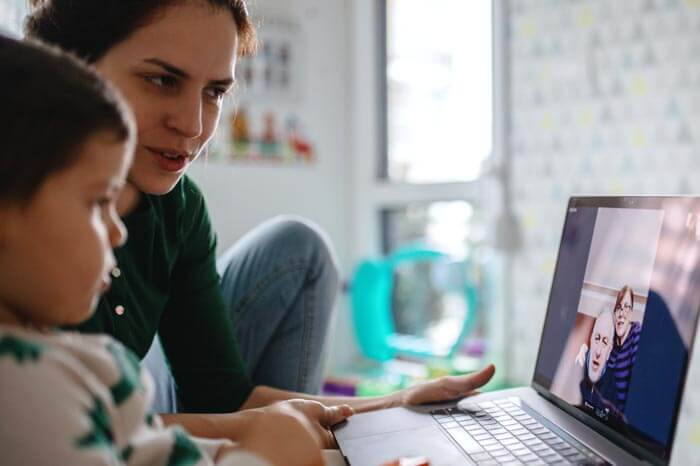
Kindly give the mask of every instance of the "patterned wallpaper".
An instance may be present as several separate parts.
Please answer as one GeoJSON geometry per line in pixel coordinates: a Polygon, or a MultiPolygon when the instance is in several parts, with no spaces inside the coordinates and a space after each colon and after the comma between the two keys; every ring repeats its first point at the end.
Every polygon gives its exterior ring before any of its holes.
{"type": "MultiPolygon", "coordinates": [[[[700,0],[509,0],[510,103],[511,107],[509,145],[512,151],[514,207],[523,225],[524,246],[515,260],[515,304],[512,330],[515,361],[511,364],[517,381],[528,382],[532,374],[537,347],[531,343],[539,340],[567,198],[573,194],[599,194],[700,193],[700,15],[700,0]]],[[[696,347],[673,463],[700,466],[700,350],[696,347]]]]}

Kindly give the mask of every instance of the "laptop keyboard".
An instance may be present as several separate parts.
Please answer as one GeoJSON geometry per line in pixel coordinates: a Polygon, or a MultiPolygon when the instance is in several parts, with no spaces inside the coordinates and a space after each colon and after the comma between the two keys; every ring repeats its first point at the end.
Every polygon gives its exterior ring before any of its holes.
{"type": "Polygon", "coordinates": [[[609,464],[585,446],[543,419],[538,420],[511,399],[504,399],[491,402],[483,402],[470,406],[468,412],[456,408],[438,409],[430,412],[440,425],[477,465],[604,465],[609,464]]]}

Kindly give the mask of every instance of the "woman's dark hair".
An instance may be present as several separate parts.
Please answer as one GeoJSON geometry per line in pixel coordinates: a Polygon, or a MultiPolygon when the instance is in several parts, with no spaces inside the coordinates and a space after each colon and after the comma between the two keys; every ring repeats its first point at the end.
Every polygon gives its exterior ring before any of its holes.
{"type": "Polygon", "coordinates": [[[115,141],[131,141],[135,136],[135,126],[131,112],[112,86],[99,77],[90,67],[68,53],[37,43],[21,42],[0,35],[0,128],[4,135],[0,155],[0,202],[25,202],[30,200],[48,176],[69,166],[77,159],[81,147],[90,136],[103,131],[113,133],[115,141]]]}
{"type": "MultiPolygon", "coordinates": [[[[90,63],[96,62],[111,48],[129,37],[133,32],[149,23],[157,13],[163,9],[189,0],[29,0],[34,10],[28,18],[25,27],[25,32],[28,37],[39,39],[72,52],[90,63]]],[[[239,55],[244,56],[254,53],[257,44],[255,30],[244,0],[201,0],[216,8],[223,8],[229,10],[236,25],[239,39],[239,55]]]]}

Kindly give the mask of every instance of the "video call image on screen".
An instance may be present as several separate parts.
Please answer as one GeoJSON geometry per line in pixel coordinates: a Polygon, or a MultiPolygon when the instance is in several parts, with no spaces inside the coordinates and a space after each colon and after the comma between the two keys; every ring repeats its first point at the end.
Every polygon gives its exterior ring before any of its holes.
{"type": "Polygon", "coordinates": [[[676,200],[658,208],[611,208],[583,207],[570,209],[555,280],[568,280],[567,287],[554,285],[537,372],[550,382],[548,388],[553,394],[580,410],[626,435],[663,447],[668,444],[678,401],[678,394],[694,333],[700,296],[700,217],[691,212],[700,212],[700,207],[695,199],[692,206],[676,200]]]}
{"type": "Polygon", "coordinates": [[[624,422],[625,405],[633,367],[638,349],[652,271],[663,218],[663,210],[611,209],[605,208],[598,211],[574,325],[569,337],[551,387],[552,392],[569,403],[592,413],[605,421],[624,422]],[[628,225],[635,225],[634,232],[628,231],[628,225]]]}

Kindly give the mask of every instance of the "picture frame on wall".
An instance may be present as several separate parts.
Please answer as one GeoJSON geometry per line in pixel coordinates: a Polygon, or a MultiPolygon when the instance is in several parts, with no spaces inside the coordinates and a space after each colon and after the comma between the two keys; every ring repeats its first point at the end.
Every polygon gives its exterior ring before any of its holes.
{"type": "Polygon", "coordinates": [[[236,68],[236,87],[233,101],[225,107],[219,132],[212,153],[216,160],[238,163],[277,165],[309,165],[315,162],[315,151],[313,142],[305,125],[300,111],[303,101],[300,90],[303,68],[301,52],[302,35],[299,23],[290,18],[264,16],[258,31],[259,47],[257,53],[249,57],[242,57],[236,68]]]}

